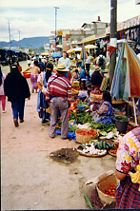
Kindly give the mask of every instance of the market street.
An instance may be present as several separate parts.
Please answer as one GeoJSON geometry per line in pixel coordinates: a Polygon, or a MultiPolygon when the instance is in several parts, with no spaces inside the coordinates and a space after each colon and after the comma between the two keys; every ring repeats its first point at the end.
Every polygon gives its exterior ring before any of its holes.
{"type": "MultiPolygon", "coordinates": [[[[48,136],[48,130],[49,126],[40,124],[41,122],[36,111],[36,104],[37,94],[35,93],[31,95],[31,100],[26,100],[25,115],[25,122],[21,124],[18,128],[15,128],[12,119],[10,103],[8,102],[6,106],[7,113],[1,113],[1,163],[2,181],[1,179],[2,187],[2,210],[16,210],[20,209],[24,210],[51,209],[83,209],[87,208],[81,191],[84,183],[88,180],[97,176],[101,173],[115,168],[115,158],[109,155],[107,155],[101,158],[88,158],[79,155],[78,160],[72,164],[68,165],[62,164],[54,161],[49,158],[49,154],[54,151],[63,147],[68,147],[69,148],[78,146],[74,140],[61,140],[59,136],[54,139],[50,139],[48,136]]],[[[26,66],[26,62],[22,62],[22,66],[26,66]]],[[[3,67],[5,73],[8,67],[3,67]]]]}

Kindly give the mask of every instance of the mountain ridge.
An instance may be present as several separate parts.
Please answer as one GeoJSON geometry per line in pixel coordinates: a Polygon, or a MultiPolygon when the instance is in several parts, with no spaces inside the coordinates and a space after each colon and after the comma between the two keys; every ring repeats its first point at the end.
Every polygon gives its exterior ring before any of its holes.
{"type": "Polygon", "coordinates": [[[33,48],[33,49],[42,47],[45,45],[43,44],[48,44],[50,43],[49,38],[48,36],[42,36],[38,37],[39,36],[35,37],[24,38],[21,40],[20,41],[12,40],[10,43],[5,41],[0,41],[0,48],[9,47],[9,46],[12,47],[29,48],[33,48]]]}

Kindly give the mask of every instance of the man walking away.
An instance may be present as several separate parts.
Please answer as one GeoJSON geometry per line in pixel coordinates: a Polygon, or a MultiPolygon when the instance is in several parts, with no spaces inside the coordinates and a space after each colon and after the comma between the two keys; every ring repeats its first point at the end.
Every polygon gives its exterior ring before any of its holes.
{"type": "Polygon", "coordinates": [[[68,71],[64,65],[63,64],[59,64],[57,68],[57,73],[49,78],[46,96],[46,100],[50,102],[51,114],[50,126],[49,135],[52,138],[56,137],[55,136],[55,131],[56,125],[58,121],[58,116],[61,115],[62,124],[61,129],[61,138],[63,139],[67,139],[68,131],[68,109],[70,104],[71,98],[71,86],[69,81],[65,76],[68,71]]]}

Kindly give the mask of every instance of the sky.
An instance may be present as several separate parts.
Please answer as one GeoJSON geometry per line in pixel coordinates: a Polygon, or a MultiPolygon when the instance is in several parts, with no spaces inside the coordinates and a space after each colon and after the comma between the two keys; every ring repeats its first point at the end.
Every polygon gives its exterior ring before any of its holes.
{"type": "MultiPolygon", "coordinates": [[[[55,25],[55,11],[54,7],[60,7],[57,11],[57,29],[76,29],[80,28],[85,23],[91,23],[92,21],[96,21],[98,16],[101,16],[101,21],[110,23],[110,0],[0,0],[0,41],[9,41],[8,26],[8,22],[9,22],[11,34],[11,39],[17,40],[29,37],[43,36],[47,36],[52,35],[51,31],[54,31],[55,25]]],[[[118,0],[117,11],[117,22],[121,22],[136,16],[140,14],[140,5],[136,5],[135,0],[118,0]]]]}

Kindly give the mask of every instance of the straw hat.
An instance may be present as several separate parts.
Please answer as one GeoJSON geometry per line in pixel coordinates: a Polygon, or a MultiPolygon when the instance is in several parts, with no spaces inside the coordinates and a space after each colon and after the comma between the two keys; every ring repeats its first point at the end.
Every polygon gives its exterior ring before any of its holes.
{"type": "Polygon", "coordinates": [[[76,65],[77,64],[73,63],[72,62],[71,67],[75,68],[73,67],[76,67],[76,65]]]}
{"type": "Polygon", "coordinates": [[[57,71],[64,72],[68,72],[69,70],[65,68],[67,67],[63,64],[58,64],[57,69],[57,71]]]}

